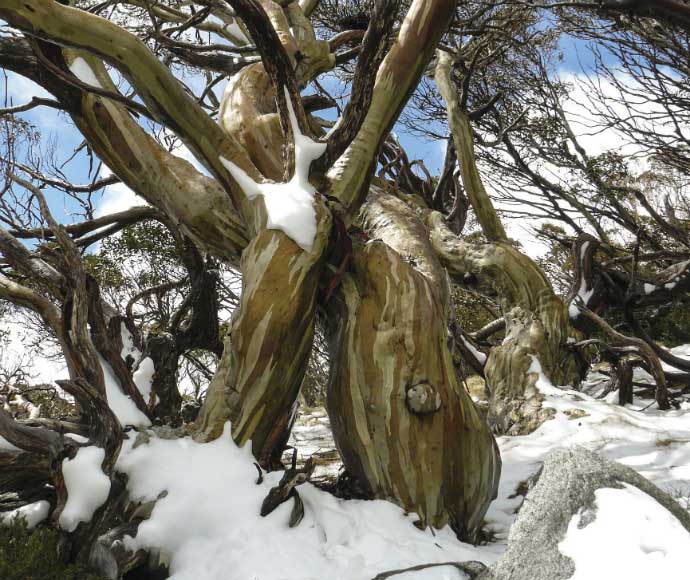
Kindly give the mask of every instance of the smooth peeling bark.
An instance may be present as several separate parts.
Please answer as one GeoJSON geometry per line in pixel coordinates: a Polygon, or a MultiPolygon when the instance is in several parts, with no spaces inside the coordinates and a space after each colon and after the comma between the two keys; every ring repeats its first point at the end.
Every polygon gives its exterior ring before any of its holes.
{"type": "MultiPolygon", "coordinates": [[[[38,47],[22,39],[17,39],[10,43],[3,43],[2,52],[13,57],[2,61],[3,66],[35,82],[56,96],[65,107],[81,133],[94,151],[123,183],[166,215],[202,249],[232,264],[236,264],[250,238],[245,222],[233,207],[227,194],[219,182],[203,174],[186,160],[172,154],[152,139],[138,124],[124,104],[73,87],[40,66],[34,54],[38,47]]],[[[62,55],[68,64],[78,57],[83,58],[102,87],[112,91],[116,90],[102,62],[86,52],[63,49],[62,55]]]]}
{"type": "Polygon", "coordinates": [[[489,419],[496,431],[514,433],[529,432],[537,428],[552,412],[540,406],[543,398],[535,387],[538,375],[530,371],[535,357],[553,384],[578,384],[581,378],[581,367],[577,353],[568,346],[568,339],[577,337],[577,331],[571,327],[566,306],[555,294],[549,281],[539,266],[511,244],[481,177],[477,164],[474,147],[474,137],[468,113],[461,109],[457,89],[451,79],[452,57],[447,52],[438,50],[435,80],[446,106],[448,122],[456,149],[463,183],[467,196],[488,244],[465,244],[453,234],[438,213],[432,213],[427,219],[436,253],[457,283],[498,296],[506,323],[506,335],[501,345],[492,349],[484,367],[484,375],[491,393],[489,419]]]}
{"type": "Polygon", "coordinates": [[[460,167],[464,187],[468,198],[484,234],[490,241],[507,240],[507,235],[485,188],[477,167],[474,145],[474,139],[469,116],[467,112],[461,110],[458,98],[458,93],[450,78],[452,58],[447,52],[438,49],[435,76],[436,84],[446,105],[448,120],[460,167]]]}
{"type": "MultiPolygon", "coordinates": [[[[210,253],[235,264],[248,242],[247,228],[233,207],[231,201],[219,182],[201,173],[188,161],[170,153],[153,140],[136,122],[124,105],[98,95],[83,93],[80,111],[72,114],[72,118],[95,152],[125,184],[175,221],[182,231],[210,253]]],[[[79,55],[84,58],[102,85],[112,90],[116,89],[103,65],[99,60],[83,54],[79,55]]]]}
{"type": "Polygon", "coordinates": [[[242,145],[259,171],[267,178],[279,181],[283,178],[283,165],[282,146],[284,139],[278,114],[275,109],[275,92],[262,63],[247,66],[231,78],[224,92],[219,113],[219,123],[226,134],[231,135],[242,145]]]}
{"type": "Polygon", "coordinates": [[[354,243],[351,272],[344,276],[342,286],[328,304],[327,325],[331,366],[327,404],[334,436],[348,472],[373,496],[388,499],[419,516],[420,525],[440,527],[450,522],[461,538],[473,541],[498,483],[501,462],[492,434],[459,381],[448,346],[448,279],[430,244],[426,228],[413,207],[397,197],[374,187],[360,215],[362,226],[373,241],[354,243]]]}
{"type": "Polygon", "coordinates": [[[502,343],[491,350],[484,369],[487,382],[491,390],[490,421],[498,432],[524,433],[536,429],[550,413],[541,409],[542,397],[535,387],[538,375],[528,372],[535,356],[545,373],[554,385],[577,385],[582,377],[582,366],[577,354],[567,343],[577,341],[580,335],[570,324],[566,305],[555,294],[548,280],[538,266],[528,257],[522,254],[508,242],[497,242],[485,244],[467,244],[452,233],[438,212],[432,212],[427,216],[432,245],[451,277],[459,284],[480,292],[498,296],[506,322],[506,336],[502,343]]]}
{"type": "Polygon", "coordinates": [[[233,437],[239,446],[251,440],[253,453],[263,467],[275,465],[281,454],[289,432],[298,394],[305,372],[313,341],[316,294],[324,265],[323,255],[330,233],[330,214],[322,203],[316,203],[318,231],[313,250],[307,253],[281,231],[262,229],[251,242],[242,256],[243,287],[239,306],[233,316],[230,332],[218,371],[209,388],[198,421],[198,438],[211,441],[221,435],[226,421],[231,421],[233,437]]]}
{"type": "Polygon", "coordinates": [[[221,161],[220,157],[230,160],[256,179],[260,178],[258,172],[237,142],[225,134],[219,126],[184,88],[168,68],[139,38],[113,23],[96,15],[50,0],[5,0],[0,6],[0,16],[12,25],[35,36],[61,45],[87,49],[117,68],[128,80],[148,108],[160,122],[174,131],[220,182],[230,199],[234,208],[247,218],[252,210],[243,193],[221,161]]]}
{"type": "Polygon", "coordinates": [[[474,540],[488,506],[495,495],[500,474],[500,458],[495,442],[484,420],[459,382],[447,344],[445,308],[428,280],[383,242],[375,241],[367,244],[356,244],[352,258],[353,274],[344,278],[342,288],[334,298],[329,340],[332,365],[327,404],[335,440],[347,471],[374,496],[392,501],[419,516],[421,526],[441,527],[450,523],[461,539],[474,540]]]}
{"type": "Polygon", "coordinates": [[[327,173],[330,184],[330,194],[338,198],[343,205],[348,208],[350,218],[356,214],[368,191],[367,185],[380,147],[418,83],[439,41],[453,18],[456,2],[452,0],[413,0],[401,26],[399,34],[378,70],[369,109],[357,135],[327,173]]]}

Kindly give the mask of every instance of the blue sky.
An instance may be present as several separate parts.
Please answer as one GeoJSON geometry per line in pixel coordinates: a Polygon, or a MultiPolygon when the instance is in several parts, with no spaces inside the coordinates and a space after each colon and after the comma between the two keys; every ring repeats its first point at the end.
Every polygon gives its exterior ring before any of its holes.
{"type": "MultiPolygon", "coordinates": [[[[57,144],[58,157],[62,160],[67,159],[82,142],[82,137],[65,115],[48,108],[38,108],[22,114],[24,118],[33,123],[42,130],[44,140],[54,139],[57,144]]],[[[441,171],[446,144],[445,140],[427,140],[411,134],[399,123],[394,129],[410,160],[421,159],[433,175],[437,174],[441,171]]],[[[564,38],[561,42],[563,60],[559,64],[559,72],[565,75],[575,75],[592,66],[592,56],[585,43],[569,38],[564,38]]],[[[37,85],[12,73],[8,73],[6,104],[18,105],[28,101],[32,95],[49,96],[37,85]]],[[[61,192],[46,188],[46,193],[52,210],[59,221],[66,222],[75,221],[71,214],[78,209],[76,203],[61,192]]],[[[122,185],[108,188],[105,194],[105,201],[99,200],[99,195],[94,196],[97,205],[100,205],[102,211],[112,207],[121,207],[135,202],[130,193],[122,185]]],[[[72,160],[64,171],[74,183],[87,183],[91,178],[88,173],[90,159],[83,150],[72,160]]],[[[193,89],[197,89],[201,81],[200,77],[184,79],[193,89]]],[[[216,88],[216,95],[221,96],[225,83],[220,83],[216,88]]],[[[330,89],[328,79],[321,81],[330,89]]],[[[327,111],[324,116],[329,117],[327,111]]]]}
{"type": "MultiPolygon", "coordinates": [[[[82,137],[65,114],[49,108],[40,107],[20,114],[21,116],[41,130],[43,143],[54,139],[57,144],[57,156],[61,162],[70,157],[83,141],[82,137]]],[[[411,159],[422,159],[429,170],[433,173],[438,173],[442,164],[445,147],[445,142],[424,141],[406,131],[404,127],[398,125],[395,129],[396,133],[411,159]]],[[[51,97],[42,88],[30,81],[13,73],[7,72],[7,91],[2,100],[9,106],[15,106],[28,102],[33,95],[51,97]]],[[[62,222],[73,222],[70,214],[78,210],[77,204],[61,192],[47,187],[45,193],[56,219],[62,222]]],[[[76,155],[62,171],[75,183],[87,183],[92,179],[89,175],[89,158],[84,150],[76,155]]],[[[216,94],[220,97],[225,82],[217,86],[216,94]]],[[[111,191],[109,197],[112,197],[115,191],[111,191]]]]}

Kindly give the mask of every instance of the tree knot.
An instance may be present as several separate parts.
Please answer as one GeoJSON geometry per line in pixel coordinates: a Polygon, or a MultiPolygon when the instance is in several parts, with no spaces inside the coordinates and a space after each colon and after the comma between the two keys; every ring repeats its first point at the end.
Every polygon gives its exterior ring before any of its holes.
{"type": "Polygon", "coordinates": [[[441,398],[439,393],[435,387],[427,382],[422,382],[406,387],[406,404],[409,411],[414,414],[423,415],[434,413],[440,409],[441,405],[441,398]]]}

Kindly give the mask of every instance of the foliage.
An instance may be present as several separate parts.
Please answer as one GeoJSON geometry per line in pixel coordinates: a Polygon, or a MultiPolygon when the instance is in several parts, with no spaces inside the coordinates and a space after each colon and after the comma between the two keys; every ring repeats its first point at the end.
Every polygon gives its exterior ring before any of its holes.
{"type": "Polygon", "coordinates": [[[666,346],[670,348],[690,342],[690,310],[687,301],[681,301],[666,308],[662,308],[656,313],[646,319],[648,326],[647,331],[657,340],[666,346]]]}
{"type": "Polygon", "coordinates": [[[39,527],[30,532],[24,519],[17,519],[9,526],[0,526],[0,577],[4,580],[106,580],[91,572],[85,566],[77,564],[66,564],[60,561],[57,555],[59,531],[45,527],[39,527]]]}

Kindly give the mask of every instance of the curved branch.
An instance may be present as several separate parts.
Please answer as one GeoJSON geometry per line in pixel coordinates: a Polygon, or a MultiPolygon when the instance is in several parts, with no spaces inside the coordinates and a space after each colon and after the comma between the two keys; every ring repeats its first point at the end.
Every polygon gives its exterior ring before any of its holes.
{"type": "Polygon", "coordinates": [[[67,46],[82,48],[99,55],[121,71],[135,88],[148,108],[160,122],[174,130],[205,163],[222,184],[230,196],[234,206],[246,216],[251,217],[250,205],[240,188],[220,160],[221,155],[241,167],[255,180],[260,180],[258,172],[236,141],[226,136],[217,124],[185,90],[171,72],[147,47],[139,38],[113,23],[98,16],[49,0],[8,0],[0,6],[0,16],[12,25],[36,37],[67,46]]]}
{"type": "Polygon", "coordinates": [[[452,20],[456,3],[454,0],[414,0],[411,4],[397,38],[384,60],[377,74],[370,106],[365,118],[354,139],[327,173],[331,195],[338,198],[347,211],[347,215],[350,219],[357,211],[368,193],[368,184],[371,178],[380,147],[412,93],[433,54],[436,45],[452,20]]]}
{"type": "Polygon", "coordinates": [[[448,121],[460,164],[464,187],[475,214],[484,234],[489,241],[504,241],[508,239],[506,233],[490,198],[484,186],[478,170],[474,151],[473,134],[468,113],[461,110],[456,88],[451,81],[451,68],[453,61],[451,55],[444,51],[438,50],[435,74],[435,80],[446,106],[448,121]]]}

